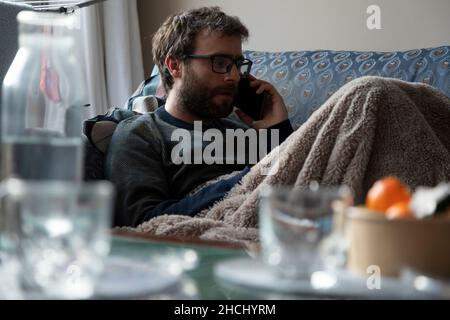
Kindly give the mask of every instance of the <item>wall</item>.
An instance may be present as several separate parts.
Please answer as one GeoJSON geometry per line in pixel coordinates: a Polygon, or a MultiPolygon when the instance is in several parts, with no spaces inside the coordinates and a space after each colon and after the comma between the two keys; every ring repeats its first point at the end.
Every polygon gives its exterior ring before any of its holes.
{"type": "Polygon", "coordinates": [[[250,30],[250,38],[243,48],[269,51],[326,49],[345,50],[371,50],[386,51],[438,46],[450,43],[450,0],[288,0],[163,0],[138,0],[142,43],[146,75],[149,74],[153,65],[151,57],[151,36],[169,14],[183,10],[208,5],[218,5],[226,12],[240,17],[242,21],[250,30]],[[369,16],[366,12],[367,6],[377,4],[381,10],[381,30],[369,30],[366,25],[366,21],[369,16]]]}

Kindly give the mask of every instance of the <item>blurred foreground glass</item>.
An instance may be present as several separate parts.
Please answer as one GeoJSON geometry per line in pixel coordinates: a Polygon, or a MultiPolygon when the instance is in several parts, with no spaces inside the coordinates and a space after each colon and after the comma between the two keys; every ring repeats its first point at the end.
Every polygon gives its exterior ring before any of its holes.
{"type": "Polygon", "coordinates": [[[353,203],[353,198],[349,189],[345,187],[322,187],[316,184],[312,184],[309,188],[301,189],[285,187],[267,187],[261,191],[259,218],[260,224],[261,253],[263,262],[272,267],[281,277],[302,278],[309,278],[314,271],[339,268],[345,263],[345,240],[336,227],[337,219],[345,208],[353,203]]]}
{"type": "Polygon", "coordinates": [[[11,177],[29,180],[63,180],[82,181],[82,143],[81,136],[84,107],[87,103],[87,97],[81,52],[76,45],[76,38],[79,34],[78,14],[68,15],[27,11],[23,11],[18,14],[19,32],[19,49],[4,79],[2,87],[1,134],[2,141],[1,160],[1,179],[11,177]]]}
{"type": "Polygon", "coordinates": [[[3,196],[1,215],[1,249],[5,260],[18,261],[20,266],[20,275],[18,280],[24,291],[26,297],[28,293],[34,294],[38,297],[44,297],[70,299],[87,298],[93,294],[96,279],[103,270],[104,258],[108,255],[110,248],[110,232],[113,189],[110,183],[105,181],[81,184],[51,181],[31,182],[15,179],[7,179],[0,186],[3,196]]]}

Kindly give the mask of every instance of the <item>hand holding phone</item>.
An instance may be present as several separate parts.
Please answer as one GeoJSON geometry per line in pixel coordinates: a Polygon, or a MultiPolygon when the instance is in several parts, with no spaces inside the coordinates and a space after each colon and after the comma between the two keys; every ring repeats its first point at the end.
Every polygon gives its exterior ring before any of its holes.
{"type": "Polygon", "coordinates": [[[261,120],[263,115],[263,107],[266,93],[257,94],[256,92],[257,88],[251,87],[249,78],[244,77],[240,79],[238,87],[238,93],[235,102],[235,106],[251,117],[255,120],[261,120]]]}
{"type": "Polygon", "coordinates": [[[260,129],[269,128],[288,119],[288,113],[283,98],[274,86],[270,83],[266,81],[254,78],[251,74],[246,77],[242,77],[239,84],[239,90],[235,102],[235,106],[238,108],[237,113],[241,120],[249,126],[256,129],[260,129]],[[251,82],[253,86],[249,86],[251,82]]]}

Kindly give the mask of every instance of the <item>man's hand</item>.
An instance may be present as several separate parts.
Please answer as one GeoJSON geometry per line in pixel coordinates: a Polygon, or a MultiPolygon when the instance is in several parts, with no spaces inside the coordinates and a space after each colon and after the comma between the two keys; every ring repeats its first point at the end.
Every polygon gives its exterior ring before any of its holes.
{"type": "Polygon", "coordinates": [[[250,83],[250,87],[257,88],[256,93],[261,94],[266,93],[266,98],[264,102],[263,109],[262,113],[263,115],[261,120],[256,121],[248,115],[241,110],[237,108],[235,111],[241,120],[249,126],[256,129],[263,129],[268,128],[274,125],[284,121],[288,119],[288,113],[282,97],[272,84],[262,80],[257,79],[249,74],[250,83]]]}

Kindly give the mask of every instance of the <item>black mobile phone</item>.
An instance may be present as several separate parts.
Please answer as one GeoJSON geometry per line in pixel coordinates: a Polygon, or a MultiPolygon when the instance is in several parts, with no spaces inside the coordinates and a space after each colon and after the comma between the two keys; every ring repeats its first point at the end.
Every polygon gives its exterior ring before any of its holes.
{"type": "Polygon", "coordinates": [[[262,119],[262,114],[265,97],[266,93],[256,94],[256,88],[250,87],[250,80],[244,77],[240,79],[238,87],[238,93],[235,102],[235,106],[240,109],[255,120],[259,120],[262,119]]]}

